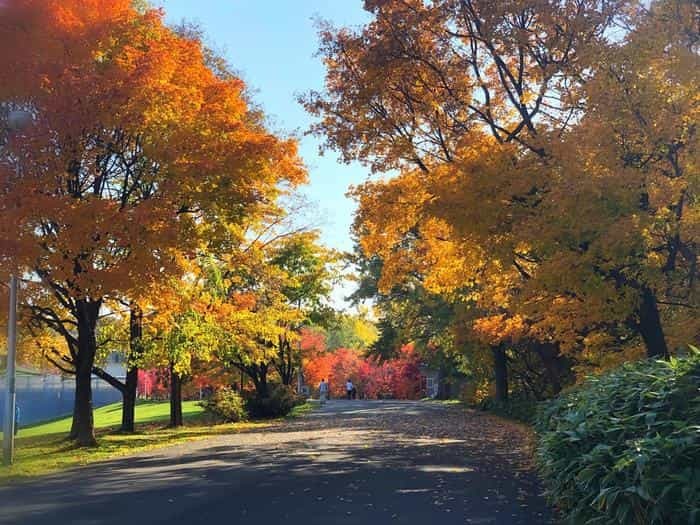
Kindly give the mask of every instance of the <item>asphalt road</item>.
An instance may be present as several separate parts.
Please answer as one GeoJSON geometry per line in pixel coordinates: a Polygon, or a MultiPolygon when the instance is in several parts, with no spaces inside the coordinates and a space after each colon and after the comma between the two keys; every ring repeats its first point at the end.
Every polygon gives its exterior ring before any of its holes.
{"type": "Polygon", "coordinates": [[[524,452],[526,433],[521,427],[479,413],[433,403],[417,402],[334,400],[308,416],[262,430],[197,441],[128,458],[80,468],[31,482],[0,488],[0,524],[20,525],[259,524],[312,525],[345,524],[549,524],[550,515],[524,452]]]}

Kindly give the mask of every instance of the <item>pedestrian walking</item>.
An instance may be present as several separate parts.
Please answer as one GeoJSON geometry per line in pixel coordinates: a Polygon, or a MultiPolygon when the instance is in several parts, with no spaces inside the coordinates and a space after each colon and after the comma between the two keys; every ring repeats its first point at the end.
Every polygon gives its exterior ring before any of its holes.
{"type": "Polygon", "coordinates": [[[351,380],[347,378],[346,387],[347,399],[349,400],[353,398],[353,394],[354,386],[351,380]]]}
{"type": "Polygon", "coordinates": [[[328,398],[329,387],[328,383],[324,377],[319,385],[319,397],[320,403],[321,405],[325,404],[328,398]]]}

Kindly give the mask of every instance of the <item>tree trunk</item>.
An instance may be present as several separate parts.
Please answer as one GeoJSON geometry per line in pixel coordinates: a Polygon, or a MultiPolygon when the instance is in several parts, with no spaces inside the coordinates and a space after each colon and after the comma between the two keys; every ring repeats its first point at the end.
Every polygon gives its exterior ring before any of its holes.
{"type": "Polygon", "coordinates": [[[278,343],[278,358],[275,366],[279,373],[282,383],[286,386],[290,386],[294,379],[294,374],[295,368],[293,362],[294,357],[291,344],[287,338],[280,336],[278,343]]]}
{"type": "Polygon", "coordinates": [[[648,358],[668,358],[669,354],[662,326],[657,303],[654,293],[649,287],[645,286],[642,290],[641,302],[639,308],[639,321],[638,328],[646,347],[648,358]]]}
{"type": "Polygon", "coordinates": [[[85,299],[79,299],[76,305],[76,316],[78,324],[78,349],[75,359],[75,400],[72,426],[69,437],[77,442],[78,446],[93,446],[97,445],[94,433],[91,380],[97,344],[95,332],[101,301],[92,301],[85,299]]]}
{"type": "Polygon", "coordinates": [[[260,364],[258,365],[252,365],[246,368],[246,374],[252,379],[256,392],[256,397],[259,399],[269,397],[269,392],[267,378],[268,366],[264,364],[260,364]]]}
{"type": "Polygon", "coordinates": [[[132,305],[130,312],[130,346],[129,355],[127,361],[127,370],[125,388],[123,395],[122,420],[121,429],[124,432],[134,432],[135,428],[135,408],[137,392],[138,376],[138,365],[142,350],[141,347],[142,325],[142,312],[138,306],[132,305]]]}
{"type": "Polygon", "coordinates": [[[508,381],[507,358],[505,348],[501,345],[492,347],[494,365],[495,387],[495,396],[497,401],[503,402],[507,402],[508,398],[508,381]]]}
{"type": "Polygon", "coordinates": [[[535,341],[534,346],[535,351],[542,362],[546,375],[551,387],[551,393],[555,395],[559,394],[562,389],[561,366],[561,358],[557,345],[549,343],[542,343],[535,341]]]}
{"type": "Polygon", "coordinates": [[[170,365],[170,427],[179,427],[183,425],[182,406],[182,381],[180,376],[175,372],[173,362],[170,365]]]}
{"type": "Polygon", "coordinates": [[[122,414],[121,431],[127,433],[133,433],[135,430],[135,415],[136,393],[137,375],[139,370],[130,370],[127,371],[126,382],[126,386],[122,396],[122,414]]]}
{"type": "Polygon", "coordinates": [[[259,398],[264,398],[269,397],[269,392],[267,378],[268,367],[264,364],[260,364],[258,368],[259,369],[258,380],[256,384],[257,393],[259,398]]]}

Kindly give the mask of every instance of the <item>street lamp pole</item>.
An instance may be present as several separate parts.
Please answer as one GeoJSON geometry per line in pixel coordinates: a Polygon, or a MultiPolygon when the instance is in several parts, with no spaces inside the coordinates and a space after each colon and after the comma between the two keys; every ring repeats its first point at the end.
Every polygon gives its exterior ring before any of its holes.
{"type": "Polygon", "coordinates": [[[5,379],[6,387],[5,410],[5,415],[3,423],[3,462],[6,466],[12,464],[14,455],[14,444],[16,397],[16,372],[15,368],[16,356],[16,326],[17,304],[17,277],[13,274],[10,278],[10,297],[9,304],[7,365],[5,379]]]}
{"type": "MultiPolygon", "coordinates": [[[[3,464],[8,465],[12,464],[14,457],[14,437],[16,421],[16,350],[17,328],[17,295],[18,281],[17,276],[13,274],[10,278],[10,293],[8,322],[7,361],[5,379],[6,392],[5,405],[5,411],[3,423],[3,464]]],[[[16,131],[26,127],[31,122],[32,116],[27,110],[12,110],[7,116],[7,128],[8,132],[16,131]]],[[[17,175],[19,176],[19,164],[17,164],[17,175]]]]}

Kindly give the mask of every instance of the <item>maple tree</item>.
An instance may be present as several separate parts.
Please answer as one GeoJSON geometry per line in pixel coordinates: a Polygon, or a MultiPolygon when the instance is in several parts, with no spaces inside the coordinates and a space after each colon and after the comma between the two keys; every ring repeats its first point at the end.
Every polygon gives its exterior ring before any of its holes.
{"type": "Polygon", "coordinates": [[[36,281],[25,286],[23,308],[65,338],[76,377],[76,402],[71,436],[84,445],[94,444],[90,382],[96,350],[96,329],[101,310],[108,299],[138,299],[140,289],[177,271],[178,253],[189,253],[197,248],[201,233],[198,225],[219,221],[241,222],[249,208],[280,193],[280,183],[303,181],[305,174],[297,158],[295,142],[274,136],[263,127],[261,113],[248,110],[243,84],[238,78],[219,78],[207,65],[200,42],[180,36],[163,25],[160,11],[135,9],[129,0],[91,1],[52,1],[14,0],[6,2],[0,27],[0,42],[7,51],[0,59],[0,68],[16,72],[0,89],[3,110],[22,108],[32,113],[31,126],[7,138],[0,168],[3,195],[0,206],[3,239],[18,239],[2,259],[3,274],[29,272],[36,281]]]}
{"type": "MultiPolygon", "coordinates": [[[[207,297],[196,265],[191,264],[187,273],[179,279],[172,279],[167,285],[159,286],[158,293],[151,301],[148,313],[148,321],[139,333],[140,359],[136,373],[136,380],[138,384],[138,368],[145,368],[152,371],[168,371],[160,374],[164,378],[169,392],[170,412],[170,427],[177,427],[183,424],[182,408],[183,384],[192,379],[196,370],[203,364],[212,361],[217,342],[216,333],[212,331],[207,316],[208,306],[207,297]]],[[[151,388],[159,386],[151,374],[144,377],[151,388]]]]}
{"type": "Polygon", "coordinates": [[[695,196],[697,176],[692,159],[697,156],[697,48],[696,5],[686,1],[657,1],[647,9],[634,2],[511,2],[504,4],[464,0],[456,2],[369,1],[364,4],[374,19],[360,30],[321,28],[321,53],[327,65],[326,91],[303,98],[306,108],[321,119],[313,129],[348,160],[359,159],[376,171],[399,170],[390,180],[370,181],[353,191],[360,204],[355,225],[361,252],[382,265],[376,293],[389,298],[397,285],[424,288],[464,312],[452,328],[462,340],[471,338],[491,348],[498,398],[508,396],[508,362],[527,364],[535,357],[556,393],[568,376],[571,356],[588,363],[595,347],[633,346],[638,337],[651,357],[669,355],[663,322],[672,328],[675,344],[697,339],[697,258],[695,196]]]}
{"type": "MultiPolygon", "coordinates": [[[[564,319],[563,330],[583,332],[594,347],[602,326],[615,338],[610,322],[615,321],[641,338],[649,357],[663,357],[699,337],[697,318],[698,230],[697,199],[698,109],[698,28],[691,20],[698,15],[697,4],[681,1],[653,1],[648,11],[643,8],[634,20],[635,26],[620,45],[610,47],[602,57],[604,65],[586,87],[588,112],[556,152],[560,166],[568,171],[564,177],[559,170],[552,172],[551,193],[543,202],[542,222],[553,220],[555,210],[577,215],[577,221],[555,222],[558,227],[542,231],[540,252],[548,255],[536,272],[536,292],[555,315],[564,319]],[[585,311],[575,304],[587,304],[585,311]]],[[[547,315],[541,315],[544,324],[552,324],[547,315]]]]}
{"type": "Polygon", "coordinates": [[[282,239],[281,243],[273,248],[270,264],[282,270],[287,275],[287,281],[282,287],[282,291],[289,305],[293,307],[301,317],[301,323],[286,325],[286,330],[277,341],[278,356],[274,364],[283,385],[290,386],[303,365],[303,360],[309,349],[305,352],[301,344],[301,336],[302,324],[308,324],[319,309],[323,310],[332,290],[331,286],[335,276],[332,266],[337,260],[336,254],[318,245],[318,232],[307,232],[282,239]]]}
{"type": "Polygon", "coordinates": [[[269,399],[271,381],[277,381],[287,388],[291,385],[305,359],[316,351],[313,345],[305,346],[301,344],[304,326],[309,324],[319,308],[326,308],[325,304],[334,275],[333,267],[336,256],[318,243],[318,233],[305,228],[283,224],[287,214],[284,210],[274,207],[258,217],[257,223],[249,223],[236,242],[227,244],[226,249],[203,259],[200,268],[204,319],[217,340],[213,343],[216,360],[224,370],[237,370],[251,378],[257,399],[269,399]]]}
{"type": "Polygon", "coordinates": [[[581,112],[579,93],[593,49],[604,39],[604,33],[624,11],[625,2],[563,2],[554,6],[547,2],[516,2],[498,7],[490,2],[366,2],[375,19],[359,32],[322,27],[320,52],[326,59],[328,70],[325,94],[311,93],[303,100],[308,110],[322,118],[314,130],[327,136],[327,145],[340,150],[347,161],[356,158],[369,163],[374,170],[401,169],[403,174],[392,181],[366,184],[355,193],[361,200],[357,229],[364,252],[382,257],[384,288],[408,274],[424,276],[429,289],[452,292],[497,278],[504,266],[498,255],[510,261],[517,249],[510,228],[521,209],[537,199],[542,174],[525,165],[528,153],[538,158],[547,158],[546,138],[564,133],[581,112]],[[460,173],[484,169],[490,170],[463,192],[453,190],[460,173]],[[447,207],[440,197],[461,198],[460,202],[447,207]],[[459,215],[456,222],[442,216],[454,209],[459,215]],[[468,231],[455,232],[455,226],[469,226],[468,231]]]}
{"type": "Polygon", "coordinates": [[[420,376],[421,355],[416,351],[413,345],[404,345],[393,358],[381,361],[375,357],[364,355],[362,351],[357,349],[341,348],[323,353],[309,360],[305,367],[305,377],[308,383],[316,387],[323,378],[329,383],[331,397],[341,398],[346,396],[345,382],[351,379],[360,397],[372,399],[387,397],[402,399],[417,399],[422,396],[420,376]]]}

